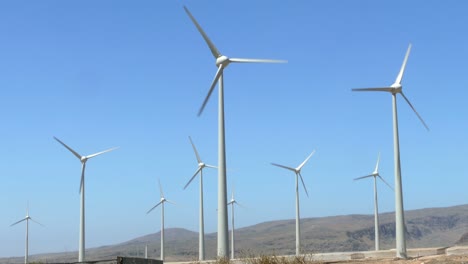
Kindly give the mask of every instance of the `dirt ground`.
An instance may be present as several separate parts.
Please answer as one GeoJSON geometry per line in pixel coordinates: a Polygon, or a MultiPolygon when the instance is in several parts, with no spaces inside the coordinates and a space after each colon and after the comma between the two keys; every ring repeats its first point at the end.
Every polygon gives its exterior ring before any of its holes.
{"type": "Polygon", "coordinates": [[[324,263],[333,263],[360,264],[372,264],[376,263],[383,264],[443,264],[468,264],[468,256],[454,256],[438,255],[436,256],[429,256],[409,259],[405,260],[399,259],[383,259],[379,260],[375,259],[370,259],[354,260],[348,261],[328,262],[324,263]]]}

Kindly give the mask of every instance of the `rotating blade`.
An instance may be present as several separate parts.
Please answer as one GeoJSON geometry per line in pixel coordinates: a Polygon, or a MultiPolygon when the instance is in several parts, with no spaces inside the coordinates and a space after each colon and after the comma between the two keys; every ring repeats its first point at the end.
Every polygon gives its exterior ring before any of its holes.
{"type": "Polygon", "coordinates": [[[372,174],[370,175],[368,175],[356,178],[353,180],[358,180],[371,177],[375,176],[372,174]]]}
{"type": "Polygon", "coordinates": [[[89,159],[105,153],[112,151],[119,148],[120,147],[115,147],[108,149],[97,153],[86,156],[86,159],[89,159]]]}
{"type": "Polygon", "coordinates": [[[183,189],[185,190],[192,181],[194,180],[197,175],[202,169],[203,168],[199,167],[198,168],[195,173],[184,187],[183,189]]]}
{"type": "Polygon", "coordinates": [[[403,93],[403,92],[400,93],[402,96],[406,101],[412,109],[422,123],[429,132],[429,128],[422,118],[418,113],[411,103],[408,99],[403,93]]]}
{"type": "Polygon", "coordinates": [[[189,135],[189,139],[192,146],[197,159],[198,163],[202,163],[202,161],[196,148],[190,136],[189,135]]]}
{"type": "Polygon", "coordinates": [[[54,137],[54,139],[64,146],[66,148],[74,155],[79,159],[81,160],[82,156],[75,151],[70,147],[60,140],[58,138],[54,137]]]}
{"type": "Polygon", "coordinates": [[[10,225],[11,226],[13,226],[27,220],[29,218],[23,218],[23,219],[16,222],[10,225]]]}
{"type": "Polygon", "coordinates": [[[354,92],[363,92],[370,91],[387,92],[391,92],[395,89],[391,87],[375,87],[373,88],[355,88],[351,90],[354,92]]]}
{"type": "Polygon", "coordinates": [[[404,60],[399,73],[396,79],[395,83],[400,84],[401,86],[401,82],[403,77],[407,62],[411,49],[412,45],[410,44],[409,44],[404,60]]]}
{"type": "Polygon", "coordinates": [[[159,202],[149,210],[147,211],[147,215],[148,214],[157,207],[161,204],[162,204],[162,201],[159,202]]]}
{"type": "Polygon", "coordinates": [[[220,64],[215,76],[211,85],[208,93],[198,113],[198,115],[199,117],[202,113],[213,91],[216,85],[216,83],[220,77],[223,72],[223,66],[224,65],[220,64]]]}
{"type": "Polygon", "coordinates": [[[212,42],[199,24],[190,12],[187,7],[184,6],[184,9],[204,39],[214,57],[217,58],[221,56],[221,54],[215,46],[213,42],[212,42]]]}
{"type": "Polygon", "coordinates": [[[296,172],[296,170],[297,169],[293,168],[286,166],[274,163],[271,163],[271,165],[279,167],[290,170],[296,172]]]}
{"type": "Polygon", "coordinates": [[[302,176],[300,172],[298,174],[301,180],[303,186],[306,193],[307,197],[309,197],[308,192],[306,187],[302,176]]]}
{"type": "Polygon", "coordinates": [[[230,58],[229,60],[230,62],[243,63],[287,63],[287,61],[285,60],[264,59],[259,59],[241,58],[230,58]]]}
{"type": "Polygon", "coordinates": [[[388,183],[379,175],[378,176],[390,189],[394,190],[392,186],[388,183]]]}
{"type": "Polygon", "coordinates": [[[298,171],[300,171],[304,165],[305,165],[315,152],[315,150],[313,150],[311,154],[295,169],[298,171]]]}

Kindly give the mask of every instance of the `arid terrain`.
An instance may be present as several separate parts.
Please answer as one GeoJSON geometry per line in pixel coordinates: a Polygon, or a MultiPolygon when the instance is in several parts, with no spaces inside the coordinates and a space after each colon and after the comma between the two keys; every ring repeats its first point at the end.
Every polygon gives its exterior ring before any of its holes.
{"type": "MultiPolygon", "coordinates": [[[[363,252],[373,250],[374,244],[374,230],[373,215],[346,215],[315,218],[309,218],[301,219],[302,239],[302,253],[307,254],[312,254],[332,252],[363,252]]],[[[450,207],[440,208],[431,208],[406,211],[406,232],[408,248],[437,248],[452,247],[458,245],[468,245],[468,204],[450,207]]],[[[255,225],[236,229],[236,257],[249,257],[263,255],[271,256],[276,255],[292,255],[296,252],[294,248],[295,234],[295,221],[291,219],[260,223],[255,225]]],[[[145,246],[148,245],[148,257],[157,259],[160,255],[160,233],[158,232],[113,245],[91,248],[86,250],[88,259],[93,260],[111,259],[118,256],[129,257],[143,257],[145,246]]],[[[165,254],[167,262],[180,261],[195,261],[198,257],[198,233],[180,228],[165,229],[165,254]]],[[[395,247],[394,213],[383,213],[380,217],[381,250],[390,250],[395,247]]],[[[30,256],[30,261],[41,262],[72,262],[77,261],[77,251],[50,253],[30,256]]],[[[216,233],[205,234],[207,259],[215,259],[216,251],[216,233]]],[[[0,263],[21,263],[25,260],[22,255],[8,258],[0,258],[0,263]]],[[[406,260],[418,263],[435,263],[439,257],[435,258],[406,260]]],[[[453,261],[464,261],[467,259],[454,256],[453,261]]],[[[449,261],[452,257],[440,258],[441,263],[449,261]]],[[[363,262],[357,259],[357,263],[363,262]]]]}

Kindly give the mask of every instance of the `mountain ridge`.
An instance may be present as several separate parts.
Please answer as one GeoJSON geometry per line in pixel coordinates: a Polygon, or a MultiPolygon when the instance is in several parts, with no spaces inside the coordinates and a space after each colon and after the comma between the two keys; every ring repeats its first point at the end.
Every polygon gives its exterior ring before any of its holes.
{"type": "MultiPolygon", "coordinates": [[[[302,252],[309,254],[321,252],[354,251],[372,250],[374,243],[374,216],[361,214],[331,216],[307,218],[301,219],[302,252]]],[[[442,247],[468,243],[468,204],[446,207],[434,207],[405,211],[407,243],[408,248],[423,247],[442,247]]],[[[264,222],[236,229],[236,257],[264,254],[288,255],[295,253],[295,219],[286,219],[264,222]]],[[[160,238],[160,231],[112,245],[102,246],[86,250],[87,258],[91,260],[113,259],[117,256],[138,257],[143,257],[145,245],[148,245],[148,254],[150,258],[159,258],[160,238]]],[[[167,261],[195,261],[198,257],[198,232],[192,231],[182,228],[167,228],[165,232],[165,253],[167,261]]],[[[395,223],[393,212],[379,214],[380,224],[381,249],[389,249],[394,248],[395,240],[395,223]]],[[[65,262],[73,262],[77,260],[77,252],[39,254],[30,256],[30,261],[65,262]]],[[[205,246],[207,259],[214,259],[216,255],[216,233],[205,234],[205,246]]],[[[0,263],[23,263],[23,257],[13,257],[11,258],[0,258],[0,263]]]]}

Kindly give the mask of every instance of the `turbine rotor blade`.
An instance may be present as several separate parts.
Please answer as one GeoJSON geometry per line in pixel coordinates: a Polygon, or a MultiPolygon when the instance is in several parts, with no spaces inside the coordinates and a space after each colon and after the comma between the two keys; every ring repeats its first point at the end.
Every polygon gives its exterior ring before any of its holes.
{"type": "Polygon", "coordinates": [[[164,198],[164,196],[163,189],[159,178],[158,180],[160,192],[160,197],[163,198],[164,198]]]}
{"type": "Polygon", "coordinates": [[[304,165],[305,165],[315,152],[315,150],[313,150],[311,154],[300,164],[296,170],[299,171],[301,170],[304,165]]]}
{"type": "Polygon", "coordinates": [[[264,59],[259,59],[241,58],[230,58],[229,60],[230,62],[243,63],[287,63],[287,61],[285,60],[264,59]]]}
{"type": "Polygon", "coordinates": [[[372,174],[370,175],[368,175],[356,178],[353,180],[358,180],[371,177],[375,176],[372,174]]]}
{"type": "Polygon", "coordinates": [[[306,187],[302,176],[300,172],[298,174],[301,180],[303,186],[306,193],[307,197],[309,197],[308,192],[306,187]]]}
{"type": "Polygon", "coordinates": [[[198,163],[202,163],[202,161],[196,148],[190,136],[189,135],[189,139],[193,148],[195,154],[197,159],[198,163]]]}
{"type": "Polygon", "coordinates": [[[188,186],[195,178],[197,175],[202,169],[203,168],[199,167],[198,168],[195,173],[191,178],[187,184],[185,185],[183,189],[185,190],[188,186]]]}
{"type": "Polygon", "coordinates": [[[406,101],[412,109],[422,123],[429,132],[429,128],[422,118],[418,113],[411,103],[408,99],[403,93],[404,92],[400,92],[400,93],[402,96],[406,101]]]}
{"type": "Polygon", "coordinates": [[[233,202],[240,207],[244,208],[245,210],[247,207],[240,203],[236,201],[233,202]]]}
{"type": "Polygon", "coordinates": [[[379,151],[378,158],[374,172],[374,173],[378,173],[379,166],[380,160],[380,153],[379,151]]]}
{"type": "Polygon", "coordinates": [[[147,215],[148,214],[157,207],[161,204],[162,204],[162,201],[159,202],[149,210],[147,211],[147,215]]]}
{"type": "Polygon", "coordinates": [[[205,167],[216,169],[218,169],[218,167],[206,164],[205,163],[205,167]]]}
{"type": "Polygon", "coordinates": [[[23,219],[16,222],[10,225],[10,227],[20,223],[27,220],[27,218],[23,218],[23,219]]]}
{"type": "Polygon", "coordinates": [[[64,146],[66,148],[79,159],[81,160],[82,156],[75,151],[70,147],[60,140],[58,138],[54,137],[54,139],[64,146]]]}
{"type": "Polygon", "coordinates": [[[221,54],[207,35],[190,12],[187,7],[184,6],[184,9],[204,39],[210,49],[211,52],[215,58],[217,58],[221,56],[221,54]]]}
{"type": "Polygon", "coordinates": [[[102,154],[112,151],[119,148],[120,147],[115,147],[108,149],[97,153],[86,156],[86,159],[89,159],[102,154]]]}
{"type": "Polygon", "coordinates": [[[44,227],[46,227],[44,225],[37,221],[31,218],[29,218],[30,220],[44,227]]]}
{"type": "Polygon", "coordinates": [[[81,194],[81,192],[84,182],[84,178],[85,172],[86,162],[82,163],[82,172],[81,176],[80,183],[79,193],[81,194]]]}
{"type": "Polygon", "coordinates": [[[395,83],[400,84],[401,86],[401,82],[403,77],[407,62],[411,49],[412,45],[410,44],[409,44],[404,60],[399,73],[396,79],[395,83]]]}
{"type": "Polygon", "coordinates": [[[211,85],[208,93],[198,113],[198,115],[199,117],[202,113],[213,91],[215,87],[218,80],[223,72],[223,66],[224,65],[220,64],[215,76],[211,85]]]}
{"type": "Polygon", "coordinates": [[[166,198],[165,202],[172,203],[170,204],[177,205],[176,203],[170,200],[167,200],[166,198]]]}
{"type": "Polygon", "coordinates": [[[388,183],[379,175],[378,176],[390,189],[394,190],[392,186],[388,183]]]}
{"type": "Polygon", "coordinates": [[[236,187],[233,186],[233,189],[231,195],[231,200],[234,201],[235,201],[234,197],[234,193],[235,189],[234,188],[236,187]]]}
{"type": "Polygon", "coordinates": [[[290,170],[296,172],[296,169],[282,165],[274,163],[271,163],[271,165],[279,167],[290,170]]]}
{"type": "Polygon", "coordinates": [[[355,88],[351,90],[354,92],[361,92],[372,91],[387,92],[391,92],[395,89],[391,87],[375,87],[373,88],[355,88]]]}

